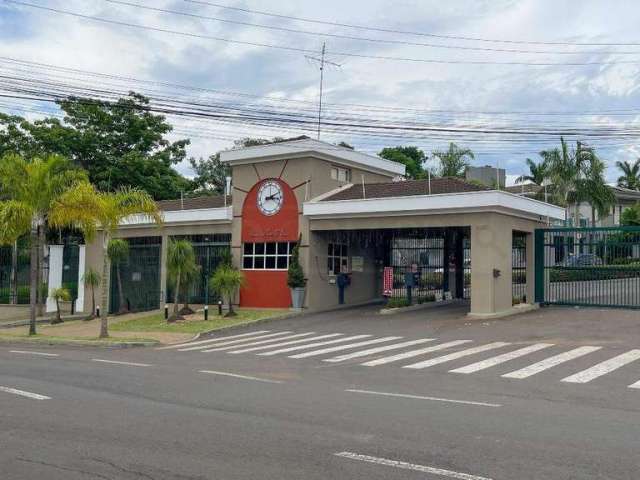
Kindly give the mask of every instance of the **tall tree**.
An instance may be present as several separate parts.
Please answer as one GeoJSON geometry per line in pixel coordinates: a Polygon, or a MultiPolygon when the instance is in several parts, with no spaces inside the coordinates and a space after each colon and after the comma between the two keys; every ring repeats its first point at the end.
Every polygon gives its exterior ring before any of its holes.
{"type": "Polygon", "coordinates": [[[395,147],[388,147],[384,148],[379,152],[379,156],[388,160],[404,164],[406,167],[406,177],[410,179],[421,179],[426,177],[427,173],[424,167],[427,157],[423,151],[414,146],[397,146],[395,147]]]}
{"type": "Polygon", "coordinates": [[[536,185],[542,186],[546,179],[547,173],[547,166],[544,160],[536,164],[532,159],[526,158],[526,163],[529,169],[529,174],[524,174],[518,177],[515,181],[515,183],[526,183],[524,182],[532,183],[536,185]]]}
{"type": "Polygon", "coordinates": [[[95,289],[99,287],[102,279],[100,275],[97,271],[92,268],[88,268],[83,276],[82,280],[85,286],[90,288],[91,292],[91,300],[92,306],[90,319],[95,318],[96,312],[95,289]]]}
{"type": "Polygon", "coordinates": [[[640,157],[632,164],[626,161],[617,161],[616,166],[622,171],[622,175],[618,178],[617,183],[619,187],[635,190],[640,190],[640,157]]]}
{"type": "Polygon", "coordinates": [[[123,239],[113,239],[109,241],[107,248],[107,254],[111,263],[115,268],[119,300],[118,313],[122,314],[127,312],[128,310],[127,304],[123,289],[122,274],[122,267],[129,257],[129,243],[123,239]]]}
{"type": "Polygon", "coordinates": [[[86,239],[90,241],[95,237],[98,230],[102,232],[102,252],[103,256],[101,300],[102,304],[101,317],[100,338],[108,337],[107,305],[108,297],[108,278],[110,264],[107,249],[114,232],[118,229],[123,220],[133,215],[138,215],[159,225],[163,222],[157,204],[149,194],[141,190],[124,187],[114,192],[99,192],[92,184],[82,183],[67,191],[59,197],[55,204],[55,209],[51,217],[52,224],[59,227],[74,226],[82,230],[86,239]]]}
{"type": "MultiPolygon", "coordinates": [[[[30,335],[36,335],[36,316],[39,290],[43,291],[39,277],[44,247],[45,230],[51,217],[58,214],[57,201],[70,190],[86,183],[86,175],[81,171],[76,169],[63,157],[53,155],[43,159],[37,158],[27,161],[14,153],[0,158],[0,199],[0,243],[12,245],[23,235],[30,234],[30,335]]],[[[71,222],[75,221],[77,217],[71,217],[71,222]]]]}
{"type": "Polygon", "coordinates": [[[169,321],[175,321],[180,318],[179,309],[179,296],[182,291],[186,273],[186,277],[196,268],[195,253],[192,244],[187,240],[178,240],[169,242],[167,256],[167,267],[169,276],[174,285],[174,298],[172,315],[169,317],[169,321]]]}
{"type": "Polygon", "coordinates": [[[475,159],[473,152],[467,148],[461,148],[452,142],[446,151],[436,151],[432,152],[432,157],[438,159],[439,162],[438,175],[442,177],[464,177],[465,171],[470,164],[470,160],[475,159]]]}

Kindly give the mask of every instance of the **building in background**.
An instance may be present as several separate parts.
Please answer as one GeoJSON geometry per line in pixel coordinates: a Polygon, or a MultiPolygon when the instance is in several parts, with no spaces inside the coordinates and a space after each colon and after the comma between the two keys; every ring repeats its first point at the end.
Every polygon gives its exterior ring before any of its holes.
{"type": "Polygon", "coordinates": [[[473,166],[468,166],[465,171],[465,180],[472,182],[477,182],[490,187],[500,189],[504,189],[506,184],[506,173],[504,169],[494,167],[487,165],[479,167],[473,166]]]}

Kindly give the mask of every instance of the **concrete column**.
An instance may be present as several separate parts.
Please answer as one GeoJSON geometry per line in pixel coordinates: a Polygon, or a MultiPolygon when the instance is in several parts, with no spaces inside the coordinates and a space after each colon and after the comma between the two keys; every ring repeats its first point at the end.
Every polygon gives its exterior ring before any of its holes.
{"type": "Polygon", "coordinates": [[[526,303],[531,304],[535,304],[535,237],[534,233],[526,233],[526,288],[525,292],[526,296],[526,303]]]}
{"type": "Polygon", "coordinates": [[[161,244],[160,272],[160,308],[164,308],[164,306],[167,302],[167,257],[169,236],[167,234],[163,234],[161,244]]]}
{"type": "Polygon", "coordinates": [[[75,312],[84,312],[84,300],[85,292],[84,277],[86,266],[86,245],[80,245],[79,248],[78,281],[77,293],[77,297],[75,305],[75,312]]]}
{"type": "Polygon", "coordinates": [[[486,223],[471,225],[471,260],[472,264],[471,283],[471,316],[488,317],[507,312],[512,308],[512,228],[497,215],[487,215],[486,223]],[[494,269],[498,272],[498,276],[494,276],[494,269]]]}
{"type": "MultiPolygon", "coordinates": [[[[63,257],[64,245],[49,245],[49,261],[48,284],[49,292],[53,289],[60,288],[62,285],[63,263],[63,257]]],[[[46,312],[56,312],[56,304],[54,300],[50,298],[47,291],[46,312]]]]}

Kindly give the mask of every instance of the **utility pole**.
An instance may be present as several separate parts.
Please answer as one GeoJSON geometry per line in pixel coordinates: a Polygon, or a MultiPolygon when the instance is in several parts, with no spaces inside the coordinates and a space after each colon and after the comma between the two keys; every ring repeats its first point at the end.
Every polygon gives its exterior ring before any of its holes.
{"type": "Polygon", "coordinates": [[[318,118],[317,135],[317,139],[320,140],[321,130],[322,109],[323,87],[324,70],[325,64],[340,67],[342,66],[338,63],[332,62],[326,59],[326,42],[323,42],[320,58],[316,57],[305,55],[306,58],[312,61],[319,63],[320,77],[319,97],[318,110],[318,118]]]}

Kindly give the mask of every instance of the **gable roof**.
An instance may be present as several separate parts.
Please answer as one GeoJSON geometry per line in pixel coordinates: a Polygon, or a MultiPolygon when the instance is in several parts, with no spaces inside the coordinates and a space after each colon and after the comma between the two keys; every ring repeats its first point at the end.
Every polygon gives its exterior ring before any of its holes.
{"type": "Polygon", "coordinates": [[[418,180],[364,184],[364,193],[362,184],[354,184],[342,189],[331,195],[325,197],[320,201],[353,200],[358,200],[366,198],[380,198],[401,197],[434,194],[460,193],[491,190],[489,187],[467,182],[462,179],[454,177],[442,177],[431,179],[429,188],[429,180],[418,180]]]}
{"type": "Polygon", "coordinates": [[[220,153],[220,162],[237,165],[309,156],[322,159],[339,164],[385,175],[391,177],[405,174],[406,168],[404,164],[388,160],[380,157],[359,152],[352,149],[308,138],[293,140],[281,141],[273,143],[224,151],[220,153]]]}

